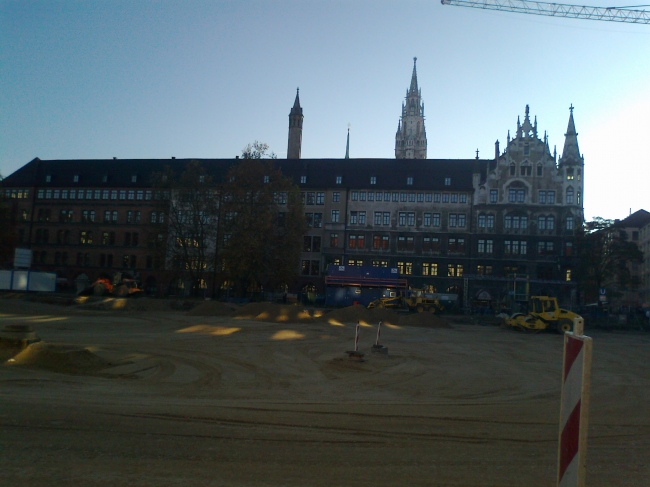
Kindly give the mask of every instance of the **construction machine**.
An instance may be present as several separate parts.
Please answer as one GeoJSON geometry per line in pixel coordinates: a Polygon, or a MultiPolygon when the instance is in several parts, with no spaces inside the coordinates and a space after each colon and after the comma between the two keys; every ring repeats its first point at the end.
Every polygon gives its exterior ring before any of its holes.
{"type": "Polygon", "coordinates": [[[516,313],[505,319],[505,324],[520,330],[537,333],[543,330],[552,330],[562,334],[573,329],[573,318],[581,318],[581,316],[571,311],[565,309],[559,308],[556,298],[547,296],[532,296],[528,302],[528,314],[516,313]]]}
{"type": "Polygon", "coordinates": [[[420,313],[426,311],[433,313],[440,312],[443,308],[438,299],[434,297],[432,293],[428,293],[421,289],[413,289],[392,297],[383,297],[369,303],[368,308],[398,308],[420,313]]]}
{"type": "Polygon", "coordinates": [[[90,286],[94,295],[99,296],[110,294],[120,297],[134,296],[143,291],[139,286],[136,280],[127,278],[123,278],[121,272],[118,272],[113,275],[113,279],[103,278],[99,278],[90,286]]]}

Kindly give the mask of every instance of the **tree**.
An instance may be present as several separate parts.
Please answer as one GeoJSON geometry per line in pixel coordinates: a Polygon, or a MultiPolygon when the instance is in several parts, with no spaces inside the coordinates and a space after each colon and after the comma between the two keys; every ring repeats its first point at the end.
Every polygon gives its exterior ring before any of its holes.
{"type": "Polygon", "coordinates": [[[576,244],[580,262],[578,272],[578,278],[581,289],[587,302],[592,302],[598,300],[598,291],[602,288],[609,288],[611,292],[625,290],[633,284],[628,264],[643,262],[643,254],[636,244],[627,240],[627,233],[619,231],[617,224],[613,221],[596,216],[592,221],[585,224],[581,232],[576,235],[576,244]]]}
{"type": "Polygon", "coordinates": [[[289,178],[284,177],[281,172],[268,157],[274,158],[274,154],[268,154],[268,145],[256,142],[242,151],[243,158],[230,170],[222,189],[222,225],[220,257],[226,278],[233,282],[237,293],[243,297],[249,290],[265,287],[272,289],[281,284],[289,283],[295,276],[299,263],[302,236],[307,229],[299,189],[289,178]]]}
{"type": "Polygon", "coordinates": [[[162,174],[157,175],[156,190],[154,195],[157,202],[156,210],[151,216],[151,224],[162,224],[155,227],[148,237],[149,248],[156,248],[167,262],[166,268],[171,268],[173,278],[189,284],[193,296],[198,296],[200,290],[206,287],[208,280],[213,274],[215,264],[219,206],[218,199],[218,191],[212,178],[206,172],[204,167],[198,161],[190,161],[180,175],[174,172],[170,167],[166,167],[162,174]]]}
{"type": "Polygon", "coordinates": [[[269,148],[268,144],[260,142],[256,140],[253,144],[248,144],[242,151],[242,159],[277,159],[277,155],[273,152],[269,152],[269,148]]]}

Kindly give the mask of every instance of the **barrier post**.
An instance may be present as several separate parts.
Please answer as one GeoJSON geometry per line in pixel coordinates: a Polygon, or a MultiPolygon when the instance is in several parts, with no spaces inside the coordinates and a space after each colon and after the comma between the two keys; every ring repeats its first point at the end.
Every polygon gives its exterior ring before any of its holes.
{"type": "Polygon", "coordinates": [[[584,335],[584,319],[575,317],[573,332],[565,332],[564,339],[563,373],[559,435],[557,487],[584,487],[586,474],[586,457],[588,426],[588,418],[592,348],[592,339],[584,335]]]}

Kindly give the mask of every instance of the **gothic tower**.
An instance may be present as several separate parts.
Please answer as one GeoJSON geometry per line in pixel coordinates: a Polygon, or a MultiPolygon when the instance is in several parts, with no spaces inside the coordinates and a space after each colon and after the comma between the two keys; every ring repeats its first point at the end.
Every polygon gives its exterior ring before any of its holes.
{"type": "Polygon", "coordinates": [[[569,205],[574,205],[581,209],[583,208],[584,188],[584,157],[580,153],[573,114],[574,106],[570,105],[570,114],[562,156],[559,158],[558,165],[559,174],[564,178],[565,192],[565,203],[569,205]]]}
{"type": "Polygon", "coordinates": [[[301,144],[302,138],[303,114],[299,99],[299,90],[298,88],[294,104],[289,115],[289,129],[288,140],[287,159],[301,159],[301,144]]]}
{"type": "Polygon", "coordinates": [[[416,68],[416,64],[417,58],[414,58],[414,65],[410,87],[407,91],[406,96],[406,102],[402,104],[402,114],[399,122],[395,140],[395,153],[396,159],[425,159],[427,156],[427,144],[426,133],[424,123],[424,105],[421,98],[421,91],[418,87],[416,68]]]}

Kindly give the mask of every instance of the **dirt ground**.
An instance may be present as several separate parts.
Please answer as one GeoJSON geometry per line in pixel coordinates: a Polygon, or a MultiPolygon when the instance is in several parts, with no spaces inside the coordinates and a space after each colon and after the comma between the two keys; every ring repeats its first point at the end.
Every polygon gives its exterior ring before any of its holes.
{"type": "MultiPolygon", "coordinates": [[[[362,363],[349,360],[344,352],[353,348],[354,324],[323,316],[310,322],[286,323],[227,316],[195,316],[166,306],[130,311],[52,305],[0,298],[0,324],[30,324],[43,340],[19,354],[5,346],[0,352],[0,485],[6,486],[476,486],[554,487],[556,473],[562,338],[553,334],[528,335],[492,326],[469,325],[455,320],[447,327],[384,325],[380,342],[388,348],[388,356],[369,353],[377,329],[362,323],[360,347],[368,359],[362,363]]],[[[609,333],[586,330],[594,338],[587,486],[650,486],[650,335],[646,333],[609,333]]]]}

